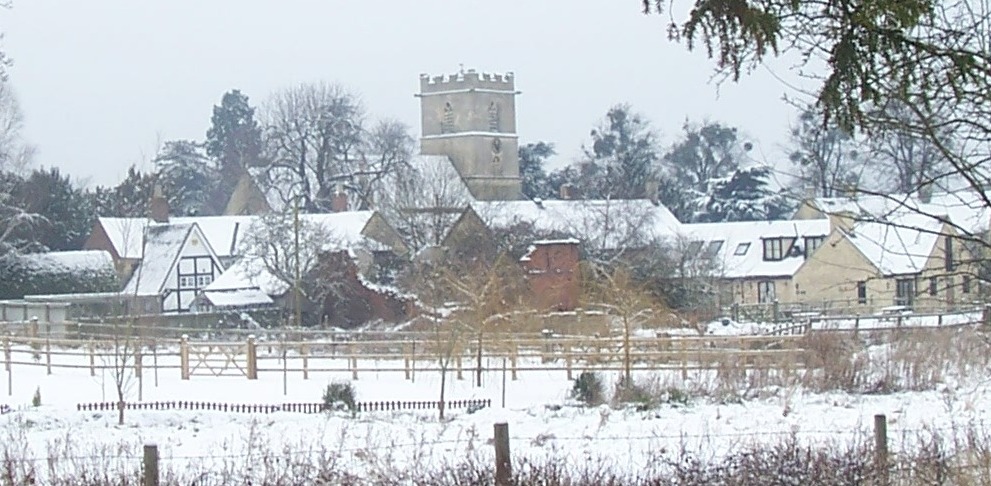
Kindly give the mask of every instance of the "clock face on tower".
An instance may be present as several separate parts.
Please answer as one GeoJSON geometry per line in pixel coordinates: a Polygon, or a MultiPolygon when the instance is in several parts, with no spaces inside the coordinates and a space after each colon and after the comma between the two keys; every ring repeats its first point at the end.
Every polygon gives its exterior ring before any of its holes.
{"type": "Polygon", "coordinates": [[[495,138],[492,142],[492,150],[494,154],[498,154],[501,153],[502,148],[502,144],[501,139],[497,138],[495,138]]]}

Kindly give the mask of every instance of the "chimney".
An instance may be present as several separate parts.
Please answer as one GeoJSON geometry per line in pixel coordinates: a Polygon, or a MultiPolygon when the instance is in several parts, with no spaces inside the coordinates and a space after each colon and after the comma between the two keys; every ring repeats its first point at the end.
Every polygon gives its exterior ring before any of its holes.
{"type": "Polygon", "coordinates": [[[156,184],[153,189],[153,194],[149,203],[149,216],[155,223],[168,223],[170,210],[169,205],[165,197],[161,186],[156,184]]]}
{"type": "Polygon", "coordinates": [[[342,184],[338,184],[334,194],[333,195],[331,201],[331,212],[344,212],[348,211],[348,198],[346,193],[342,184]]]}
{"type": "Polygon", "coordinates": [[[646,198],[650,200],[654,205],[658,205],[658,200],[659,184],[657,180],[651,179],[646,182],[644,188],[646,198]]]}
{"type": "Polygon", "coordinates": [[[575,188],[573,184],[569,183],[565,183],[560,186],[559,195],[560,199],[565,200],[569,200],[574,199],[575,193],[574,195],[575,188]]]}
{"type": "Polygon", "coordinates": [[[932,198],[933,192],[933,187],[931,183],[927,183],[922,185],[918,188],[918,197],[920,202],[925,203],[930,203],[932,198]]]}

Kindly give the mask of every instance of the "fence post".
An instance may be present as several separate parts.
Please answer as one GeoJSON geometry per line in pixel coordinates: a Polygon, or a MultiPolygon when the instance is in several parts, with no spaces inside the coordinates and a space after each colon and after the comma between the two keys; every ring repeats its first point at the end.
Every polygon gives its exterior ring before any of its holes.
{"type": "Polygon", "coordinates": [[[404,379],[409,380],[411,379],[410,356],[410,354],[406,352],[407,346],[404,346],[404,379]]]}
{"type": "Polygon", "coordinates": [[[180,339],[180,357],[181,379],[184,380],[190,380],[189,350],[188,335],[183,334],[180,339]]]}
{"type": "Polygon", "coordinates": [[[354,347],[349,344],[349,360],[352,372],[352,380],[358,380],[358,369],[357,358],[354,352],[354,347]]]}
{"type": "Polygon", "coordinates": [[[142,355],[140,342],[138,342],[135,347],[134,352],[134,370],[136,375],[138,386],[138,400],[143,402],[143,376],[142,355]]]}
{"type": "Polygon", "coordinates": [[[509,486],[511,479],[511,465],[509,439],[508,423],[495,423],[494,428],[495,462],[496,471],[495,476],[495,486],[509,486]]]}
{"type": "Polygon", "coordinates": [[[460,353],[455,356],[456,374],[456,380],[463,380],[462,357],[460,353]]]}
{"type": "Polygon", "coordinates": [[[303,379],[307,381],[309,377],[308,364],[308,358],[309,352],[307,343],[301,343],[300,353],[302,361],[303,379]]]}
{"type": "Polygon", "coordinates": [[[740,318],[740,308],[739,303],[734,302],[732,305],[732,318],[734,322],[739,322],[740,318]]]}
{"type": "Polygon", "coordinates": [[[5,366],[6,370],[8,374],[8,396],[12,396],[12,360],[11,351],[10,336],[4,336],[4,344],[5,366]]]}
{"type": "Polygon", "coordinates": [[[878,484],[883,486],[888,484],[888,456],[887,427],[886,416],[883,414],[874,415],[875,458],[875,465],[878,476],[878,484]]]}
{"type": "Polygon", "coordinates": [[[518,345],[514,341],[510,356],[511,372],[511,379],[514,381],[518,380],[517,373],[518,345]]]}
{"type": "Polygon", "coordinates": [[[986,304],[983,309],[982,316],[982,322],[985,327],[991,327],[991,304],[986,304]]]}
{"type": "Polygon", "coordinates": [[[772,306],[773,313],[772,322],[775,323],[779,322],[780,316],[780,305],[778,300],[774,300],[772,306]]]}
{"type": "Polygon", "coordinates": [[[482,385],[483,354],[482,341],[482,334],[481,331],[478,335],[477,350],[477,359],[476,382],[476,387],[481,387],[482,385]]]}
{"type": "Polygon", "coordinates": [[[246,352],[247,356],[247,362],[246,366],[247,370],[247,378],[250,380],[257,380],[257,347],[256,338],[253,334],[248,336],[246,352]]]}
{"type": "Polygon", "coordinates": [[[88,344],[90,372],[91,376],[96,376],[95,369],[95,351],[92,337],[88,344]]]}
{"type": "Polygon", "coordinates": [[[410,378],[412,383],[415,383],[416,361],[416,340],[414,339],[411,344],[411,363],[410,378]]]}
{"type": "Polygon", "coordinates": [[[566,368],[567,378],[570,382],[573,378],[573,363],[571,343],[570,342],[564,345],[565,359],[565,364],[566,368]]]}
{"type": "MultiPolygon", "coordinates": [[[[51,375],[52,373],[51,356],[51,352],[50,333],[51,332],[46,332],[45,342],[46,362],[46,369],[47,375],[51,375]]],[[[36,317],[33,321],[37,322],[36,317]]],[[[50,324],[48,330],[50,331],[50,324]]]]}
{"type": "Polygon", "coordinates": [[[157,445],[153,444],[147,444],[144,446],[143,463],[144,474],[142,486],[159,486],[159,461],[157,445]]]}

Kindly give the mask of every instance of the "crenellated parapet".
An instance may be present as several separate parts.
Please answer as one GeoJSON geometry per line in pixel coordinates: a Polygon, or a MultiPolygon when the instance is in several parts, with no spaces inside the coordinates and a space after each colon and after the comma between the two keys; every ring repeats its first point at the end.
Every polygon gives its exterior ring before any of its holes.
{"type": "Polygon", "coordinates": [[[491,73],[477,72],[473,68],[453,74],[432,76],[427,74],[420,74],[420,87],[423,94],[430,93],[479,89],[515,92],[515,84],[513,72],[501,73],[491,73]]]}

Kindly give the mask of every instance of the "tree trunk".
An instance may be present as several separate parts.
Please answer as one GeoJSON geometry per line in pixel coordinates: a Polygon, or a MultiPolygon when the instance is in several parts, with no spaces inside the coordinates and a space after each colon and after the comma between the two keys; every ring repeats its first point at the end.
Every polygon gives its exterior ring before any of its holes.
{"type": "Polygon", "coordinates": [[[124,424],[124,417],[125,403],[123,399],[121,398],[118,402],[118,425],[123,426],[124,424]]]}
{"type": "Polygon", "coordinates": [[[439,417],[442,421],[445,416],[445,399],[446,377],[447,365],[441,367],[441,383],[440,390],[439,413],[439,417]]]}

